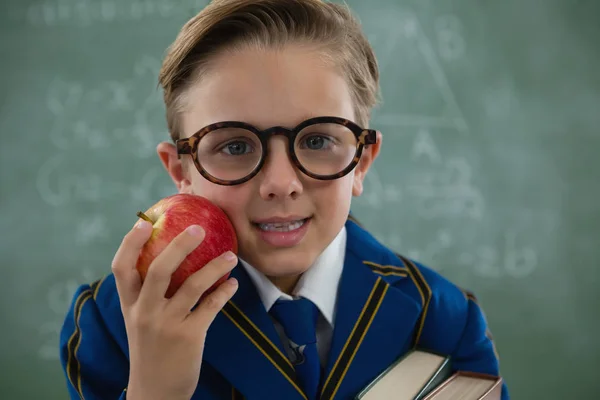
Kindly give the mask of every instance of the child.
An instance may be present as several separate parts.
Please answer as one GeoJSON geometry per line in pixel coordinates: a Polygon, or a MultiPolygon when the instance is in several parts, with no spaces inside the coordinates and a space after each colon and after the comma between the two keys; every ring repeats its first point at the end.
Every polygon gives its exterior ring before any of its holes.
{"type": "MultiPolygon", "coordinates": [[[[453,368],[499,375],[498,362],[483,313],[474,298],[426,267],[393,253],[349,217],[351,197],[361,195],[366,174],[381,150],[382,133],[368,129],[370,110],[376,104],[379,79],[376,59],[358,24],[345,7],[317,0],[215,0],[185,25],[166,56],[160,74],[170,134],[174,143],[159,143],[157,153],[180,193],[191,193],[208,197],[229,215],[239,238],[239,261],[234,254],[224,254],[190,277],[171,299],[163,297],[171,274],[190,251],[202,242],[204,231],[192,225],[177,237],[152,264],[143,285],[135,268],[137,255],[153,229],[141,219],[124,238],[113,259],[111,275],[77,290],[60,335],[61,358],[71,399],[286,399],[351,399],[389,365],[416,346],[451,355],[453,368]],[[231,278],[193,307],[205,290],[230,270],[231,278]]],[[[502,399],[509,399],[505,386],[502,399]]]]}

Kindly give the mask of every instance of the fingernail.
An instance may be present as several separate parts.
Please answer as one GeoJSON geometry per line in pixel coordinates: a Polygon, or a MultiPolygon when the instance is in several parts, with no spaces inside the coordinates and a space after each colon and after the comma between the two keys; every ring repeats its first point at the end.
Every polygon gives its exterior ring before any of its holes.
{"type": "Polygon", "coordinates": [[[238,282],[236,278],[232,277],[226,280],[227,283],[233,286],[237,286],[238,284],[238,282]]]}
{"type": "Polygon", "coordinates": [[[233,252],[229,251],[225,253],[224,252],[223,258],[228,261],[232,261],[236,259],[236,255],[233,252]]]}
{"type": "Polygon", "coordinates": [[[186,230],[190,235],[195,236],[200,236],[202,232],[202,228],[200,226],[196,225],[190,225],[186,230]]]}
{"type": "Polygon", "coordinates": [[[141,220],[137,222],[135,226],[136,229],[144,229],[149,223],[150,222],[143,220],[141,220]]]}

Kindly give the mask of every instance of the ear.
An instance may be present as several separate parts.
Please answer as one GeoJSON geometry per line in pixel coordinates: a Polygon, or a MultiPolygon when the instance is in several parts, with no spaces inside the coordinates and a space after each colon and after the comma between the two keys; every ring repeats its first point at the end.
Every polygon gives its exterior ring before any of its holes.
{"type": "Polygon", "coordinates": [[[352,194],[354,196],[360,196],[363,191],[363,182],[370,167],[379,154],[382,140],[382,133],[378,131],[376,133],[377,140],[375,144],[364,146],[361,158],[354,171],[352,194]]]}
{"type": "Polygon", "coordinates": [[[169,142],[161,142],[156,149],[158,155],[163,165],[176,186],[179,193],[191,193],[192,191],[191,180],[188,175],[188,170],[183,163],[183,160],[178,158],[177,151],[175,145],[169,142]]]}

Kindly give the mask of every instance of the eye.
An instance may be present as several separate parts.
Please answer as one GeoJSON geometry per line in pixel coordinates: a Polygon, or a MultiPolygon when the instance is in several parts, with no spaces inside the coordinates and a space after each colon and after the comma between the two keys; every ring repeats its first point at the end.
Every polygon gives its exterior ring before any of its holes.
{"type": "Polygon", "coordinates": [[[301,143],[301,148],[306,148],[310,150],[318,150],[327,149],[333,143],[332,139],[326,136],[322,135],[311,135],[304,138],[301,143]]]}
{"type": "Polygon", "coordinates": [[[237,140],[235,141],[231,141],[223,145],[220,150],[228,155],[237,156],[246,154],[254,152],[253,146],[251,144],[241,140],[237,140]]]}

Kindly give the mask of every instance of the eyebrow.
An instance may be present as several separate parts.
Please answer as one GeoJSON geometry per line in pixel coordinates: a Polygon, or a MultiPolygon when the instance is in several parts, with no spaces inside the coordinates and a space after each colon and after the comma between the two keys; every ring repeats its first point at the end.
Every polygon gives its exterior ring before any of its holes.
{"type": "MultiPolygon", "coordinates": [[[[295,127],[305,121],[312,118],[323,116],[334,116],[337,114],[328,113],[324,113],[326,114],[320,113],[306,112],[301,114],[297,122],[293,125],[288,126],[279,124],[276,124],[291,129],[295,127]]],[[[229,118],[228,121],[238,121],[248,123],[260,129],[262,129],[259,124],[245,120],[239,119],[233,119],[229,118]]],[[[223,120],[215,121],[203,126],[207,126],[217,122],[221,122],[223,120]]],[[[200,129],[193,131],[191,135],[192,135],[200,129]]],[[[266,129],[272,127],[273,125],[263,128],[266,129]]]]}
{"type": "Polygon", "coordinates": [[[313,113],[309,112],[301,115],[300,118],[295,126],[309,119],[324,116],[335,116],[338,114],[326,113],[313,113]]]}
{"type": "MultiPolygon", "coordinates": [[[[295,123],[290,125],[284,124],[285,125],[279,124],[271,125],[264,128],[265,129],[275,126],[283,126],[287,128],[291,129],[295,127],[305,121],[312,118],[323,116],[328,115],[326,116],[334,115],[336,114],[325,114],[319,113],[307,112],[300,115],[300,116],[295,123]]],[[[245,120],[238,120],[240,121],[248,123],[261,129],[263,129],[260,125],[252,122],[249,122],[245,120]]]]}

